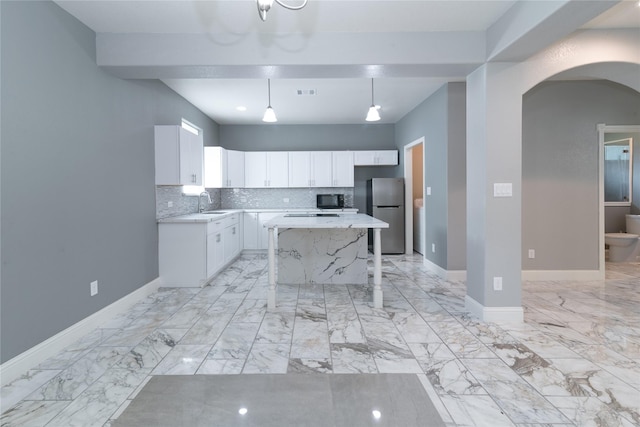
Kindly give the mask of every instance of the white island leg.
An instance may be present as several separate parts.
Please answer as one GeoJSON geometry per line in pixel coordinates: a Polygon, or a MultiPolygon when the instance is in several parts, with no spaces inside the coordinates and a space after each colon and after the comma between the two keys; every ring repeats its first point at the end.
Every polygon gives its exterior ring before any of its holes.
{"type": "Polygon", "coordinates": [[[276,306],[276,290],[275,267],[275,247],[274,228],[269,226],[268,231],[268,279],[269,283],[268,298],[268,302],[267,306],[268,310],[273,310],[276,306]]]}
{"type": "Polygon", "coordinates": [[[383,308],[383,292],[381,286],[381,278],[382,274],[381,261],[381,228],[373,228],[374,240],[373,244],[374,254],[374,272],[373,283],[374,281],[373,300],[374,308],[383,308]]]}

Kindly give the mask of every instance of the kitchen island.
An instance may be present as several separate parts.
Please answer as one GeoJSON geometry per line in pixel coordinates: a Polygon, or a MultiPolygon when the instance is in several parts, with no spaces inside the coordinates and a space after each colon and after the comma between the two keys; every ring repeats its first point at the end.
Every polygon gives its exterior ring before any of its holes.
{"type": "Polygon", "coordinates": [[[268,230],[269,283],[268,298],[268,309],[274,309],[276,305],[276,291],[277,283],[286,284],[368,284],[367,263],[368,250],[367,243],[367,229],[373,229],[374,245],[373,305],[377,308],[382,308],[383,298],[381,284],[381,246],[380,229],[390,227],[387,223],[365,214],[328,214],[287,214],[276,217],[263,224],[268,230]],[[276,229],[278,234],[277,239],[277,258],[276,255],[276,229]]]}

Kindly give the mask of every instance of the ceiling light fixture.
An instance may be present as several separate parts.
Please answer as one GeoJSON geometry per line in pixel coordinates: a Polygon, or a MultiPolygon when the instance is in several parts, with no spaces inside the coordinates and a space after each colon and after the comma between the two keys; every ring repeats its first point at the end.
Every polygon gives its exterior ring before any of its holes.
{"type": "Polygon", "coordinates": [[[377,108],[374,102],[374,94],[373,77],[371,80],[371,87],[372,101],[371,105],[369,109],[365,120],[368,121],[379,121],[381,118],[377,108]]]}
{"type": "MultiPolygon", "coordinates": [[[[262,21],[266,21],[266,15],[269,10],[273,4],[274,0],[257,0],[257,6],[259,15],[262,21]]],[[[285,3],[281,0],[275,0],[275,2],[279,4],[283,7],[290,10],[299,10],[306,6],[308,0],[304,0],[301,5],[297,6],[292,6],[285,3]]]]}
{"type": "Polygon", "coordinates": [[[271,106],[270,101],[270,79],[268,79],[268,106],[264,114],[262,121],[265,122],[270,123],[277,122],[277,118],[276,117],[275,112],[271,106]]]}

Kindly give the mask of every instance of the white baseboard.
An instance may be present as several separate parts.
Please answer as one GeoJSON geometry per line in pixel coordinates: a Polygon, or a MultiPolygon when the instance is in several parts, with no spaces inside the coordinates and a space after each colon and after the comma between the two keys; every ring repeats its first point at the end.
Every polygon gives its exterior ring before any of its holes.
{"type": "Polygon", "coordinates": [[[486,322],[501,323],[523,323],[524,319],[523,311],[522,307],[486,307],[476,301],[467,294],[465,297],[465,308],[473,315],[486,322]]]}
{"type": "Polygon", "coordinates": [[[57,353],[117,315],[129,309],[136,303],[157,291],[161,285],[161,281],[157,278],[138,289],[97,312],[85,318],[73,325],[35,346],[0,365],[0,387],[8,384],[49,358],[56,355],[57,353]]]}
{"type": "Polygon", "coordinates": [[[423,261],[424,266],[430,271],[434,273],[439,277],[446,280],[459,281],[465,281],[467,275],[465,270],[447,270],[434,263],[426,258],[424,258],[423,261]]]}
{"type": "Polygon", "coordinates": [[[522,270],[522,280],[531,281],[557,281],[561,280],[576,281],[583,281],[604,280],[605,276],[605,271],[595,270],[522,270]]]}

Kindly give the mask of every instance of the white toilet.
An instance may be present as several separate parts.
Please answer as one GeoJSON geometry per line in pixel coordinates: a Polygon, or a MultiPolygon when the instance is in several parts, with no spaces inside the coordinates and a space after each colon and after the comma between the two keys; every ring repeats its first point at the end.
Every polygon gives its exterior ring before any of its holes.
{"type": "Polygon", "coordinates": [[[626,215],[626,233],[605,233],[605,244],[609,245],[609,261],[614,262],[632,262],[637,260],[638,255],[640,255],[640,215],[626,215]]]}

